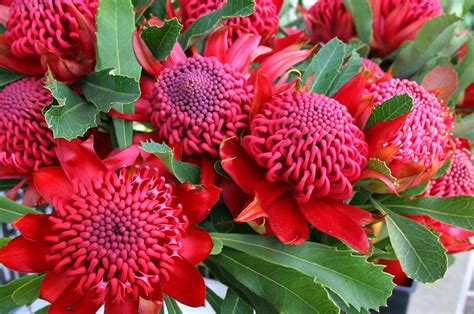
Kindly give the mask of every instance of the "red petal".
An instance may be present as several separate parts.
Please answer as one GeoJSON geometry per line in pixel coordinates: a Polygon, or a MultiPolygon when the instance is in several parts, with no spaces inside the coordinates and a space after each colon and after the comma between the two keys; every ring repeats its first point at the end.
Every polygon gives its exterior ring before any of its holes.
{"type": "Polygon", "coordinates": [[[434,90],[439,88],[440,92],[437,96],[438,100],[443,103],[441,104],[448,105],[449,100],[456,90],[458,85],[458,75],[455,70],[448,66],[437,66],[426,74],[421,85],[427,90],[434,90]]]}
{"type": "Polygon", "coordinates": [[[49,310],[48,309],[48,314],[63,314],[67,313],[76,314],[94,314],[100,308],[101,304],[97,304],[93,302],[95,296],[91,293],[86,294],[82,295],[77,292],[74,284],[70,284],[61,294],[51,306],[49,310]]]}
{"type": "Polygon", "coordinates": [[[363,72],[355,76],[339,89],[333,98],[342,104],[346,106],[350,114],[354,117],[359,108],[361,102],[362,96],[367,79],[367,74],[363,72]]]}
{"type": "Polygon", "coordinates": [[[225,55],[228,48],[228,28],[223,27],[211,33],[208,37],[204,46],[203,55],[207,57],[216,57],[221,63],[225,63],[226,61],[225,55]]]}
{"type": "Polygon", "coordinates": [[[251,57],[254,51],[258,48],[261,37],[253,34],[247,33],[239,37],[232,45],[226,54],[226,62],[234,66],[235,70],[240,72],[244,72],[245,68],[250,66],[251,61],[251,57]]]}
{"type": "Polygon", "coordinates": [[[48,271],[41,285],[39,294],[41,298],[53,304],[57,299],[63,292],[67,288],[68,284],[66,281],[66,278],[64,274],[59,274],[54,271],[48,271]]]}
{"type": "Polygon", "coordinates": [[[255,183],[265,179],[265,172],[245,151],[243,147],[233,140],[230,139],[223,142],[220,149],[220,155],[222,159],[221,165],[227,173],[246,193],[254,195],[255,194],[254,189],[255,183]]]}
{"type": "Polygon", "coordinates": [[[139,300],[134,297],[133,295],[129,294],[127,294],[125,300],[122,302],[113,302],[113,297],[109,293],[109,296],[105,303],[105,314],[118,314],[116,313],[125,314],[137,314],[138,312],[139,300]]]}
{"type": "Polygon", "coordinates": [[[22,272],[44,272],[53,269],[54,265],[53,263],[47,261],[47,258],[49,247],[37,243],[26,239],[22,236],[20,236],[10,241],[10,242],[0,250],[0,263],[10,269],[22,272]]]}
{"type": "Polygon", "coordinates": [[[365,232],[360,226],[360,221],[355,222],[350,218],[354,215],[346,213],[353,207],[339,202],[312,198],[306,204],[300,204],[301,211],[309,222],[316,228],[321,231],[336,238],[345,242],[361,253],[367,254],[370,245],[365,232]]]}
{"type": "Polygon", "coordinates": [[[33,180],[35,187],[38,192],[47,202],[52,203],[54,198],[59,197],[67,199],[74,194],[74,190],[72,185],[69,180],[66,176],[62,168],[58,167],[52,167],[48,168],[43,168],[33,173],[33,180]]]}
{"type": "Polygon", "coordinates": [[[262,209],[261,202],[260,198],[256,195],[252,201],[245,207],[235,219],[235,221],[240,222],[248,222],[256,220],[263,217],[267,217],[268,216],[264,210],[262,209]]]}
{"type": "Polygon", "coordinates": [[[183,184],[174,190],[174,194],[176,197],[176,202],[182,205],[183,209],[183,213],[189,220],[190,225],[193,225],[203,220],[207,215],[211,209],[217,202],[219,198],[220,189],[212,185],[204,186],[199,192],[196,186],[189,184],[183,184]]]}
{"type": "Polygon", "coordinates": [[[118,169],[124,166],[129,166],[134,165],[138,157],[142,151],[137,145],[133,145],[121,150],[116,152],[110,155],[110,156],[103,160],[103,162],[108,169],[113,171],[118,169]]]}
{"type": "Polygon", "coordinates": [[[26,74],[37,75],[43,74],[46,72],[43,68],[41,64],[38,59],[31,60],[23,58],[17,58],[11,54],[10,47],[5,43],[4,36],[3,32],[0,36],[0,66],[14,72],[26,74]]]}
{"type": "Polygon", "coordinates": [[[25,189],[23,198],[22,203],[25,206],[29,207],[33,207],[37,206],[42,198],[42,197],[36,189],[35,185],[31,182],[26,189],[25,189]]]}
{"type": "Polygon", "coordinates": [[[270,228],[279,239],[286,244],[301,244],[306,240],[309,234],[309,229],[306,220],[299,210],[298,205],[290,193],[285,193],[272,203],[271,205],[264,209],[268,216],[268,220],[270,228]]]}
{"type": "Polygon", "coordinates": [[[51,215],[41,214],[33,214],[29,213],[17,219],[13,222],[13,226],[17,228],[27,240],[41,243],[45,241],[45,237],[49,235],[52,229],[53,224],[50,222],[49,217],[51,215]]]}
{"type": "Polygon", "coordinates": [[[218,179],[218,185],[221,189],[221,197],[223,201],[233,216],[233,217],[237,217],[247,204],[252,200],[253,196],[244,192],[235,182],[226,178],[220,177],[218,179]]]}
{"type": "Polygon", "coordinates": [[[168,281],[162,283],[161,285],[163,292],[180,302],[188,306],[197,307],[204,306],[205,302],[206,287],[204,281],[199,272],[192,264],[185,260],[176,258],[174,260],[173,271],[169,273],[170,277],[168,281]]]}
{"type": "MultiPolygon", "coordinates": [[[[0,179],[6,179],[19,178],[23,177],[23,175],[12,169],[3,165],[0,165],[0,179]]],[[[1,62],[0,64],[1,66],[1,62]]]]}
{"type": "Polygon", "coordinates": [[[254,97],[252,103],[251,118],[260,112],[261,106],[266,103],[270,101],[272,96],[272,85],[270,81],[265,77],[265,75],[260,72],[256,74],[256,79],[254,87],[254,97]]]}
{"type": "Polygon", "coordinates": [[[107,168],[104,164],[98,157],[91,147],[87,147],[87,143],[84,145],[81,141],[77,139],[70,141],[70,142],[64,139],[57,139],[57,153],[58,159],[62,166],[66,174],[70,180],[76,179],[76,178],[86,185],[91,185],[91,180],[98,176],[98,174],[107,172],[107,168]]]}
{"type": "Polygon", "coordinates": [[[181,240],[183,245],[180,251],[180,255],[187,259],[191,264],[195,265],[201,262],[206,259],[209,255],[212,249],[213,245],[212,240],[208,233],[201,229],[193,226],[190,226],[186,231],[186,237],[181,240]]]}
{"type": "Polygon", "coordinates": [[[143,298],[140,298],[139,303],[139,312],[137,313],[144,314],[155,314],[160,313],[161,310],[163,306],[163,302],[161,301],[157,301],[147,300],[143,298]]]}
{"type": "Polygon", "coordinates": [[[401,128],[407,119],[409,112],[392,120],[380,122],[370,127],[366,132],[366,141],[369,147],[369,156],[373,156],[374,152],[383,147],[383,144],[390,141],[401,128]]]}

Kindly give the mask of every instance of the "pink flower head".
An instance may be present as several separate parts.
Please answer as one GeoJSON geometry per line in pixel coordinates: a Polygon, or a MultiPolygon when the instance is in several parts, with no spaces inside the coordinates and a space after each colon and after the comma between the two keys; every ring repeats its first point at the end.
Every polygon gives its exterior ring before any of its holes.
{"type": "Polygon", "coordinates": [[[373,35],[370,43],[375,53],[382,56],[388,55],[398,48],[404,41],[414,40],[418,32],[427,21],[431,18],[439,15],[443,12],[440,0],[371,0],[371,4],[373,13],[373,35]]]}
{"type": "Polygon", "coordinates": [[[474,196],[474,166],[471,159],[471,149],[467,140],[460,138],[455,138],[456,147],[451,159],[451,165],[444,175],[431,181],[425,195],[429,196],[444,197],[460,196],[463,195],[474,196]]]}
{"type": "MultiPolygon", "coordinates": [[[[269,39],[278,31],[279,17],[279,12],[282,4],[282,0],[256,0],[255,13],[245,17],[236,17],[228,20],[223,24],[229,27],[228,39],[230,44],[239,38],[243,34],[248,32],[260,36],[265,40],[269,39]]],[[[186,29],[198,18],[220,8],[225,4],[226,0],[213,0],[209,1],[197,0],[179,0],[179,16],[185,28],[186,29]]]]}
{"type": "Polygon", "coordinates": [[[344,6],[343,0],[319,0],[307,11],[303,9],[303,15],[308,33],[313,42],[327,42],[333,38],[336,37],[345,42],[348,42],[351,38],[356,36],[356,32],[351,14],[344,6]]]}
{"type": "Polygon", "coordinates": [[[48,127],[41,110],[52,102],[51,92],[44,88],[42,79],[37,77],[26,77],[10,84],[4,87],[0,92],[0,177],[14,177],[27,175],[41,167],[52,165],[56,160],[54,149],[55,145],[55,141],[51,131],[48,127]]]}
{"type": "Polygon", "coordinates": [[[167,60],[159,62],[152,57],[151,53],[137,33],[134,38],[137,57],[146,70],[155,76],[157,80],[144,80],[145,91],[137,105],[138,110],[144,111],[146,116],[156,128],[160,138],[170,145],[181,143],[185,156],[198,155],[218,156],[219,145],[225,138],[238,136],[247,127],[249,116],[254,100],[254,84],[258,73],[267,73],[271,83],[282,74],[292,65],[306,58],[310,52],[291,46],[267,57],[258,69],[253,69],[250,65],[255,58],[263,53],[268,52],[269,48],[259,46],[260,37],[249,33],[243,34],[229,47],[227,43],[227,30],[223,29],[211,34],[208,38],[202,53],[187,57],[179,45],[176,45],[167,60]]]}
{"type": "Polygon", "coordinates": [[[21,73],[34,74],[45,73],[49,67],[58,79],[65,81],[70,81],[78,78],[92,71],[95,63],[95,17],[98,0],[40,1],[15,0],[11,3],[6,24],[7,30],[2,36],[0,46],[4,46],[1,50],[0,64],[5,67],[21,73]]]}
{"type": "Polygon", "coordinates": [[[263,217],[263,230],[268,234],[274,234],[284,243],[300,244],[305,241],[309,233],[308,222],[317,229],[347,243],[360,252],[367,253],[369,246],[367,237],[362,227],[372,220],[371,214],[359,208],[344,204],[342,200],[350,198],[352,194],[352,183],[358,179],[367,163],[367,148],[362,131],[356,127],[346,108],[335,100],[322,95],[293,90],[277,94],[263,102],[251,121],[249,134],[244,136],[241,147],[235,140],[228,140],[223,143],[220,152],[223,167],[230,176],[247,196],[248,201],[238,212],[233,207],[243,196],[238,193],[228,194],[225,190],[222,196],[233,212],[237,212],[236,221],[259,223],[263,217]]]}
{"type": "Polygon", "coordinates": [[[271,182],[292,182],[292,188],[296,199],[301,202],[306,202],[312,197],[328,197],[338,200],[346,200],[352,196],[352,183],[358,179],[362,170],[367,164],[367,148],[362,131],[353,124],[353,119],[348,113],[346,108],[336,101],[323,95],[300,92],[294,92],[276,96],[262,108],[261,114],[256,115],[250,126],[250,134],[244,137],[243,144],[248,153],[254,158],[259,165],[267,169],[266,179],[271,182]]]}
{"type": "Polygon", "coordinates": [[[33,174],[34,183],[39,193],[55,208],[55,213],[48,215],[28,214],[16,220],[13,224],[23,233],[0,250],[0,263],[12,269],[24,272],[47,272],[40,290],[40,297],[52,303],[49,312],[54,313],[94,313],[105,303],[105,314],[120,313],[133,314],[150,307],[160,311],[164,293],[190,306],[203,306],[205,299],[205,284],[198,270],[194,267],[208,256],[212,247],[212,240],[206,232],[194,226],[205,217],[219,197],[219,189],[212,186],[205,186],[200,190],[190,184],[179,184],[156,157],[140,152],[134,145],[102,161],[96,155],[89,141],[81,143],[78,139],[71,142],[62,139],[58,141],[58,158],[62,167],[43,168],[33,174]]]}

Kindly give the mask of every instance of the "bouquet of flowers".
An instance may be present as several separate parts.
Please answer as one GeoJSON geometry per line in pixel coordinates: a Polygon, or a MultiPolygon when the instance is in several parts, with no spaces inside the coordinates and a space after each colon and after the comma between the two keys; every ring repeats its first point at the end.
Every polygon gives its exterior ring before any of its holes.
{"type": "Polygon", "coordinates": [[[216,313],[365,313],[385,307],[394,287],[416,281],[428,283],[442,279],[448,268],[448,255],[473,249],[469,238],[474,235],[474,169],[470,144],[474,137],[474,46],[472,1],[408,0],[320,0],[308,5],[279,0],[0,0],[0,188],[4,193],[0,200],[0,221],[15,226],[19,236],[1,239],[0,264],[12,270],[26,274],[0,287],[2,314],[42,299],[50,303],[41,313],[95,313],[104,305],[106,313],[181,313],[177,301],[190,307],[211,306],[216,313]],[[204,277],[213,278],[228,287],[224,298],[207,286],[204,277]]]}

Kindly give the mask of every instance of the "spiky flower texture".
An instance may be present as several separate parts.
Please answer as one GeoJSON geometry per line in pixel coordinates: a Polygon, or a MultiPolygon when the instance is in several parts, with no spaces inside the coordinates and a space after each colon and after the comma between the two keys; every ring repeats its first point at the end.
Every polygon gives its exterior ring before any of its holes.
{"type": "Polygon", "coordinates": [[[36,77],[26,77],[10,84],[4,87],[0,94],[0,177],[13,177],[26,175],[41,167],[51,165],[56,161],[54,149],[55,145],[55,141],[51,131],[48,127],[42,113],[42,109],[51,103],[52,99],[51,93],[43,85],[43,79],[36,77]]]}

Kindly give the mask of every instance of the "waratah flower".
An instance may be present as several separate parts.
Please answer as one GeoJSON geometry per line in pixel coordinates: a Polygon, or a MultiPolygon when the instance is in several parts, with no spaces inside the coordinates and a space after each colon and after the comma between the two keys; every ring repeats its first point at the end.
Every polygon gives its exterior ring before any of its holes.
{"type": "MultiPolygon", "coordinates": [[[[271,38],[278,31],[279,19],[279,13],[282,4],[282,0],[255,0],[255,12],[249,16],[243,17],[235,17],[225,21],[224,25],[229,27],[228,39],[230,44],[238,39],[242,34],[251,33],[261,36],[264,41],[271,38]]],[[[226,0],[213,0],[209,1],[201,0],[179,0],[179,10],[178,14],[184,26],[185,30],[198,18],[220,8],[225,4],[226,0]]]]}
{"type": "Polygon", "coordinates": [[[393,78],[384,78],[371,85],[365,92],[373,98],[373,108],[396,95],[408,94],[413,99],[413,108],[409,113],[391,121],[378,123],[367,131],[367,140],[369,144],[369,156],[386,162],[394,176],[399,179],[400,189],[420,184],[430,179],[449,156],[451,145],[449,132],[453,125],[453,118],[447,106],[438,101],[435,95],[413,81],[393,78]]]}
{"type": "Polygon", "coordinates": [[[263,105],[250,123],[250,134],[243,136],[243,147],[233,140],[225,141],[221,149],[222,166],[232,178],[245,192],[253,197],[252,202],[237,216],[236,221],[251,221],[264,217],[267,224],[266,233],[274,233],[283,243],[301,244],[309,234],[308,222],[318,229],[347,243],[365,254],[370,246],[362,227],[371,220],[371,214],[358,208],[341,203],[352,196],[352,183],[358,179],[367,162],[367,148],[362,131],[353,124],[353,119],[342,104],[323,95],[296,91],[290,91],[275,96],[263,105]]]}
{"type": "Polygon", "coordinates": [[[373,13],[373,35],[370,43],[374,52],[379,55],[384,56],[388,55],[398,48],[404,41],[414,40],[418,32],[429,19],[442,14],[442,8],[440,0],[371,0],[371,5],[373,13]]]}
{"type": "Polygon", "coordinates": [[[17,72],[29,74],[43,74],[50,68],[57,78],[64,81],[70,81],[78,78],[93,70],[95,63],[95,17],[98,0],[77,0],[39,1],[15,0],[9,7],[1,6],[2,14],[8,13],[8,18],[6,22],[7,31],[0,36],[0,65],[17,72]]]}
{"type": "Polygon", "coordinates": [[[238,136],[248,126],[248,120],[254,98],[254,82],[258,73],[267,73],[271,82],[281,75],[287,68],[308,56],[310,52],[289,47],[267,58],[257,70],[252,70],[249,63],[258,55],[257,51],[268,52],[265,48],[259,47],[260,37],[250,34],[241,35],[231,46],[227,48],[226,31],[218,31],[209,37],[201,55],[186,56],[180,46],[176,45],[171,54],[165,62],[159,62],[153,59],[150,52],[137,33],[134,39],[137,57],[147,71],[156,77],[156,81],[147,84],[141,100],[137,104],[138,110],[143,109],[153,125],[157,128],[160,138],[170,145],[182,143],[184,155],[218,155],[219,146],[225,138],[238,136]]]}
{"type": "Polygon", "coordinates": [[[467,195],[471,196],[474,195],[474,166],[471,159],[471,151],[470,146],[467,140],[460,138],[455,138],[456,148],[451,158],[451,163],[445,174],[438,178],[431,180],[430,184],[424,195],[440,197],[450,197],[454,196],[467,195]]]}
{"type": "Polygon", "coordinates": [[[60,139],[58,143],[58,156],[62,167],[43,168],[34,174],[34,183],[40,194],[55,207],[55,212],[50,215],[28,214],[16,220],[13,224],[23,233],[0,250],[0,262],[7,267],[21,272],[47,272],[40,289],[40,297],[52,303],[49,312],[54,313],[94,313],[105,302],[105,313],[139,313],[139,307],[160,306],[164,293],[189,306],[203,306],[205,299],[205,284],[199,272],[194,266],[205,259],[209,255],[212,245],[211,237],[201,229],[194,226],[205,217],[212,206],[217,202],[219,195],[218,189],[212,186],[205,186],[200,190],[189,184],[177,184],[160,161],[154,156],[138,156],[138,149],[134,146],[102,161],[96,155],[89,141],[81,143],[77,140],[70,142],[60,139]]]}
{"type": "Polygon", "coordinates": [[[327,42],[333,38],[336,37],[345,42],[348,42],[351,38],[356,36],[355,28],[351,14],[344,6],[343,0],[318,0],[308,11],[303,9],[302,9],[307,31],[310,37],[313,42],[327,42]]]}
{"type": "Polygon", "coordinates": [[[26,77],[10,84],[4,87],[0,92],[0,178],[11,177],[19,177],[27,175],[41,167],[48,166],[54,164],[56,160],[54,149],[55,145],[55,141],[42,113],[42,109],[51,103],[52,99],[51,92],[44,88],[42,79],[37,77],[26,77]]]}

